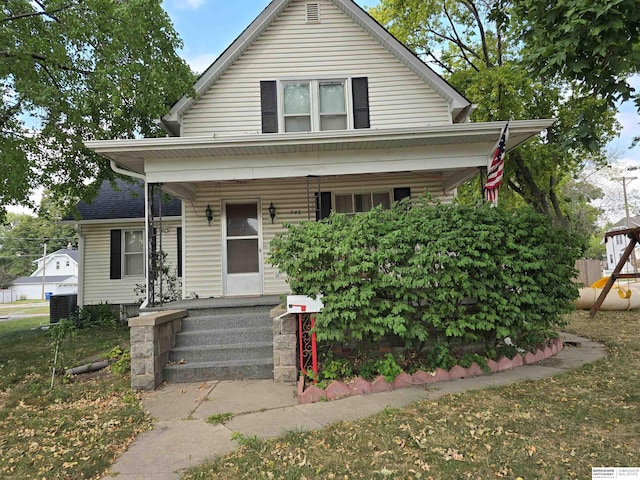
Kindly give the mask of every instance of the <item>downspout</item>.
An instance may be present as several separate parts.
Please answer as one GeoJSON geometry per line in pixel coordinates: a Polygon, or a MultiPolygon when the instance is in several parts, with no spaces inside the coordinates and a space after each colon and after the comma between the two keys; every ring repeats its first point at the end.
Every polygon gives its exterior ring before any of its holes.
{"type": "Polygon", "coordinates": [[[84,281],[85,249],[85,235],[79,223],[74,223],[74,229],[78,235],[78,254],[82,267],[77,269],[78,284],[77,293],[77,302],[79,306],[84,306],[84,281]]]}
{"type": "Polygon", "coordinates": [[[146,182],[146,176],[143,174],[139,174],[139,173],[124,169],[118,166],[114,160],[110,160],[110,164],[111,168],[113,171],[122,175],[140,179],[146,182]]]}
{"type": "MultiPolygon", "coordinates": [[[[145,215],[146,217],[144,222],[145,242],[144,248],[146,263],[148,264],[149,253],[148,249],[149,243],[147,222],[148,220],[149,210],[146,175],[124,169],[118,166],[114,160],[110,160],[111,169],[115,172],[122,175],[143,180],[145,185],[145,215]]],[[[140,306],[141,309],[147,307],[149,302],[149,268],[145,268],[145,281],[147,288],[147,294],[145,299],[140,306]]]]}

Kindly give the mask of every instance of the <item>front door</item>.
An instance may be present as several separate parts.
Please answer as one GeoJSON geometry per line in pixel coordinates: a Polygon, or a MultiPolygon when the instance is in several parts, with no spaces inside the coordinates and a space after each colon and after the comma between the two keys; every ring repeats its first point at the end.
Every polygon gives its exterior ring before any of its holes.
{"type": "Polygon", "coordinates": [[[262,269],[261,228],[258,201],[242,201],[240,202],[225,202],[224,207],[225,218],[224,223],[225,295],[229,296],[248,295],[262,295],[262,269]]]}

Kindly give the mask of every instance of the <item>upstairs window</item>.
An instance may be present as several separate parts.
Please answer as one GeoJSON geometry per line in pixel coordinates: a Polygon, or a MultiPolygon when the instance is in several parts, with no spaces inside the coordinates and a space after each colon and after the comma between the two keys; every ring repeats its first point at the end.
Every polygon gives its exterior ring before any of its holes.
{"type": "Polygon", "coordinates": [[[282,82],[282,89],[284,128],[284,132],[304,132],[315,131],[344,130],[348,128],[346,89],[345,80],[314,81],[292,81],[282,82]]]}
{"type": "Polygon", "coordinates": [[[283,91],[284,131],[289,132],[300,132],[311,131],[311,103],[310,82],[285,82],[282,87],[283,91]]]}
{"type": "Polygon", "coordinates": [[[369,113],[368,80],[365,76],[349,79],[261,81],[260,85],[262,118],[262,133],[333,131],[352,129],[370,128],[369,113]]]}

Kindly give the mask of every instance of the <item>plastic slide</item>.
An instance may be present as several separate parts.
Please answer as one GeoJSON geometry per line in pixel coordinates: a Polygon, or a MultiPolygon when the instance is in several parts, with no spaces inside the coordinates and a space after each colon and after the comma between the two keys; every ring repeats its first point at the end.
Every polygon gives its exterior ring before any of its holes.
{"type": "MultiPolygon", "coordinates": [[[[640,308],[640,284],[635,283],[631,284],[617,283],[610,290],[600,308],[600,310],[610,311],[613,310],[628,310],[640,308]]],[[[590,310],[600,295],[610,277],[604,277],[595,282],[589,287],[584,287],[579,290],[579,298],[574,302],[577,308],[586,310],[590,310]]]]}

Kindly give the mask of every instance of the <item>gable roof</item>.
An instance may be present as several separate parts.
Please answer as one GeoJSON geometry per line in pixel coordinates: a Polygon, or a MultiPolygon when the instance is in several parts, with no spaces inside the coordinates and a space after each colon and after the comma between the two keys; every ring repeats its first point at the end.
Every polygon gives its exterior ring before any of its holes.
{"type": "MultiPolygon", "coordinates": [[[[145,219],[145,205],[144,182],[137,180],[128,181],[120,179],[115,179],[115,189],[109,181],[104,181],[101,186],[95,199],[90,203],[80,201],[77,206],[77,210],[82,220],[129,219],[145,219]]],[[[181,216],[181,201],[172,197],[169,201],[163,202],[162,209],[163,217],[181,216]]],[[[73,215],[64,216],[63,221],[74,221],[73,215]]]]}
{"type": "MultiPolygon", "coordinates": [[[[628,228],[627,223],[626,217],[620,220],[611,227],[608,231],[609,232],[626,229],[628,228]]],[[[629,222],[630,228],[635,228],[640,227],[640,215],[636,215],[638,216],[633,216],[629,217],[629,222]]]]}
{"type": "MultiPolygon", "coordinates": [[[[49,254],[48,253],[46,258],[53,258],[54,256],[61,255],[65,255],[69,256],[72,260],[78,263],[78,251],[73,249],[60,249],[58,250],[53,252],[49,254]]],[[[42,260],[42,258],[38,258],[40,259],[34,261],[34,263],[42,260]]]]}
{"type": "MultiPolygon", "coordinates": [[[[328,0],[359,26],[410,70],[437,92],[448,104],[455,123],[465,120],[474,107],[471,102],[421,60],[363,9],[351,0],[328,0]]],[[[270,25],[293,0],[273,0],[240,35],[214,62],[198,79],[194,86],[196,97],[206,92],[270,25]]],[[[179,136],[181,116],[196,102],[195,98],[183,96],[160,121],[161,127],[171,136],[179,136]]]]}

